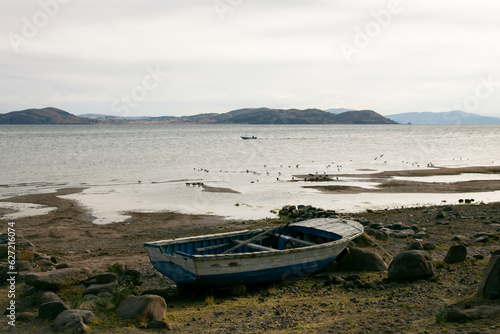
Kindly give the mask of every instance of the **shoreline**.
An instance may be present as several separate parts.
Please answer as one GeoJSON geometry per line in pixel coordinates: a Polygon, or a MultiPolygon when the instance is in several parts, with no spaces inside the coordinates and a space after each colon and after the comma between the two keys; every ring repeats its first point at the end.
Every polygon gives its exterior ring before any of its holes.
{"type": "MultiPolygon", "coordinates": [[[[326,282],[333,276],[347,277],[349,273],[332,271],[292,283],[259,286],[248,289],[246,295],[237,298],[215,295],[217,303],[208,306],[203,300],[175,296],[167,298],[167,321],[173,323],[177,333],[208,332],[234,332],[238,330],[257,333],[326,332],[332,327],[336,333],[354,327],[360,332],[384,332],[400,333],[418,325],[418,332],[440,333],[442,329],[450,329],[450,333],[463,329],[461,324],[447,323],[436,324],[437,313],[455,305],[481,305],[479,301],[469,298],[474,292],[491,253],[500,247],[500,240],[493,240],[483,243],[469,243],[467,263],[442,267],[434,280],[423,280],[412,283],[391,283],[384,280],[387,273],[360,273],[362,280],[380,285],[381,289],[347,289],[341,286],[326,286],[326,282]],[[402,317],[401,312],[409,313],[409,317],[402,317]],[[258,327],[263,320],[265,325],[258,327]]],[[[144,242],[197,235],[218,233],[267,227],[276,223],[276,220],[231,221],[219,216],[182,214],[173,212],[140,213],[128,212],[131,217],[124,222],[102,225],[92,224],[87,212],[74,201],[56,197],[62,194],[79,192],[84,189],[70,188],[51,193],[15,197],[16,201],[28,200],[58,208],[45,215],[16,219],[16,233],[35,245],[36,251],[53,256],[60,262],[65,262],[76,268],[86,268],[96,272],[105,272],[110,265],[117,264],[140,272],[143,282],[140,291],[155,289],[172,291],[173,283],[154,269],[143,246],[144,242]]],[[[417,226],[426,233],[425,241],[438,246],[431,252],[433,260],[442,262],[448,248],[457,243],[451,239],[455,234],[471,237],[480,232],[500,235],[500,223],[498,217],[500,202],[486,204],[463,204],[404,208],[345,214],[340,215],[384,225],[398,223],[404,226],[417,226]],[[440,212],[444,218],[437,218],[440,212]]],[[[392,238],[386,241],[378,241],[379,247],[371,246],[371,251],[378,253],[388,265],[394,255],[408,247],[409,239],[392,238]]],[[[493,315],[467,325],[472,332],[493,333],[500,315],[493,315]]],[[[37,323],[39,333],[53,333],[50,323],[37,323]]],[[[147,332],[132,326],[120,328],[120,332],[138,334],[147,332]]],[[[101,328],[94,323],[92,331],[114,333],[117,328],[101,328]]],[[[33,323],[20,322],[18,328],[29,332],[33,323]]],[[[6,224],[2,224],[1,232],[6,232],[6,224]]],[[[492,301],[490,305],[500,305],[492,301]]]]}

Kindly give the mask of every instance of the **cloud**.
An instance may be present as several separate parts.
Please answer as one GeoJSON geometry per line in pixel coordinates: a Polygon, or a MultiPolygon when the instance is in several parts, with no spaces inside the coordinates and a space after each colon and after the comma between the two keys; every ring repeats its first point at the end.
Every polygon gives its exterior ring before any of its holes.
{"type": "MultiPolygon", "coordinates": [[[[369,108],[386,114],[418,110],[449,111],[453,102],[466,98],[482,76],[489,75],[500,78],[497,13],[500,5],[493,1],[472,2],[466,1],[395,1],[401,10],[391,15],[386,25],[380,21],[395,0],[383,1],[247,1],[243,0],[197,1],[95,1],[42,0],[38,2],[0,2],[0,51],[2,58],[0,65],[0,112],[51,105],[76,113],[86,112],[90,109],[97,113],[110,112],[113,101],[141,85],[148,68],[158,66],[170,76],[130,111],[138,115],[176,115],[206,112],[225,112],[230,109],[250,106],[330,108],[334,107],[369,108]],[[366,45],[357,49],[349,63],[341,49],[342,43],[354,46],[360,34],[367,34],[367,29],[372,29],[366,45]],[[26,39],[16,51],[8,37],[12,32],[26,39]],[[33,37],[25,38],[23,32],[31,21],[37,31],[33,37]],[[52,3],[54,15],[48,15],[44,8],[52,3]],[[43,18],[43,13],[47,14],[48,20],[37,25],[36,18],[43,18]]],[[[495,114],[499,109],[498,92],[479,104],[476,113],[495,114]]]]}

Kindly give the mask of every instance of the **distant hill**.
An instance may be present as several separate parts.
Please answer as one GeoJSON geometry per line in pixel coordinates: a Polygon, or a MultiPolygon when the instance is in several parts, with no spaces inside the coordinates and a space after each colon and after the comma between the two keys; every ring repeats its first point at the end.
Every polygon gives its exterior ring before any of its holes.
{"type": "Polygon", "coordinates": [[[132,123],[155,124],[394,124],[396,123],[373,111],[349,111],[336,114],[318,109],[274,109],[262,107],[260,108],[246,108],[234,110],[226,113],[210,113],[188,116],[174,117],[170,116],[156,117],[118,117],[90,114],[81,116],[97,118],[100,122],[129,124],[132,123]]]}
{"type": "Polygon", "coordinates": [[[231,111],[227,113],[219,114],[205,114],[193,116],[186,116],[182,117],[178,120],[172,120],[174,123],[179,121],[186,123],[194,121],[198,123],[202,117],[203,123],[226,124],[394,124],[396,123],[373,111],[351,111],[339,114],[334,114],[318,109],[307,109],[303,110],[297,109],[281,109],[259,108],[245,108],[231,111]]]}
{"type": "Polygon", "coordinates": [[[458,110],[446,112],[414,112],[389,115],[386,117],[399,123],[408,124],[408,123],[415,124],[425,124],[448,125],[458,124],[469,125],[498,124],[500,124],[500,118],[495,117],[483,116],[465,112],[458,110]]]}
{"type": "Polygon", "coordinates": [[[19,111],[15,111],[4,114],[0,114],[0,124],[93,124],[97,121],[79,117],[59,109],[51,107],[39,109],[30,109],[19,111]]]}
{"type": "Polygon", "coordinates": [[[120,124],[397,124],[372,110],[349,111],[336,114],[317,109],[272,109],[264,108],[249,108],[234,110],[223,114],[211,113],[177,117],[172,116],[152,117],[123,117],[94,114],[86,114],[79,117],[59,109],[54,108],[32,109],[13,112],[6,114],[0,114],[0,124],[120,124]]]}

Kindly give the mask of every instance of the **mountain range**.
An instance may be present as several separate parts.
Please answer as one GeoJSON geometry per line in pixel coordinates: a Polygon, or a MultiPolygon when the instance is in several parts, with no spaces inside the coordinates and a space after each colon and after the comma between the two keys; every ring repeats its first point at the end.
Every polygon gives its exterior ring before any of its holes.
{"type": "Polygon", "coordinates": [[[461,124],[465,125],[500,124],[500,118],[487,116],[482,116],[457,110],[446,112],[414,112],[389,115],[386,117],[399,123],[406,124],[410,123],[413,124],[425,124],[448,125],[456,124],[457,125],[461,124]]]}
{"type": "Polygon", "coordinates": [[[478,115],[456,110],[448,112],[413,112],[390,115],[385,117],[371,110],[354,110],[343,108],[334,108],[325,110],[315,109],[283,109],[259,108],[247,108],[235,110],[225,113],[211,113],[177,117],[171,116],[151,117],[147,116],[135,117],[124,117],[94,114],[74,115],[63,110],[51,107],[39,109],[30,109],[0,114],[0,124],[394,124],[398,123],[407,124],[435,124],[439,125],[452,124],[500,124],[500,118],[478,115]]]}
{"type": "Polygon", "coordinates": [[[137,123],[148,124],[397,124],[372,110],[348,111],[336,114],[317,109],[309,109],[303,110],[291,109],[249,108],[234,110],[223,114],[214,113],[175,117],[171,116],[155,117],[136,117],[130,118],[90,114],[79,117],[57,108],[48,107],[41,109],[31,109],[0,114],[0,124],[104,124],[108,123],[117,124],[133,124],[137,123]]]}

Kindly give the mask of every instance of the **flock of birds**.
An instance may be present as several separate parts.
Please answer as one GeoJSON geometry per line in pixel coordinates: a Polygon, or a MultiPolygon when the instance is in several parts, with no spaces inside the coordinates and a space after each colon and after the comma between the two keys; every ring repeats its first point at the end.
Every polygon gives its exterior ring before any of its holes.
{"type": "MultiPolygon", "coordinates": [[[[343,165],[332,162],[324,166],[327,171],[302,173],[299,177],[299,173],[285,172],[285,170],[303,170],[308,167],[301,166],[301,164],[293,164],[287,165],[281,164],[273,167],[266,164],[263,165],[263,171],[259,171],[247,169],[238,171],[232,173],[244,173],[259,176],[265,175],[267,177],[272,177],[279,181],[283,182],[287,180],[292,181],[302,180],[305,181],[334,181],[340,178],[334,174],[342,172],[343,165]],[[327,172],[333,169],[337,172],[327,172]]],[[[407,161],[403,160],[400,162],[404,165],[409,165],[420,168],[420,163],[413,161],[407,161]]],[[[193,168],[194,171],[209,173],[210,171],[205,168],[193,168]]],[[[375,161],[381,161],[385,154],[379,154],[372,159],[375,161]]],[[[251,183],[259,182],[258,177],[250,180],[251,183]]],[[[220,169],[218,173],[230,173],[232,172],[220,169]]],[[[425,166],[430,167],[434,167],[434,163],[430,162],[425,166]]],[[[389,161],[383,160],[384,165],[389,161]]]]}
{"type": "MultiPolygon", "coordinates": [[[[321,181],[334,180],[339,180],[339,176],[332,175],[326,171],[316,172],[304,174],[297,176],[291,175],[289,180],[296,181],[296,178],[306,181],[321,181]]],[[[262,166],[266,170],[262,172],[247,169],[241,172],[254,175],[265,175],[269,177],[272,176],[276,178],[276,181],[285,181],[283,178],[283,173],[280,171],[274,172],[270,172],[267,163],[262,166]]],[[[336,169],[339,174],[344,166],[332,162],[324,167],[327,169],[336,169]]],[[[279,164],[280,169],[286,168],[291,169],[295,167],[294,171],[301,168],[301,164],[288,165],[279,164]]],[[[410,165],[419,168],[421,166],[418,162],[401,160],[401,163],[405,165],[410,165]]],[[[206,168],[193,168],[194,171],[206,173],[210,173],[210,170],[206,168]]],[[[383,154],[373,157],[375,161],[385,156],[383,154]]],[[[430,162],[425,165],[430,168],[435,167],[434,163],[430,162]]],[[[218,173],[229,173],[231,172],[220,169],[218,173]]],[[[259,182],[259,179],[249,181],[252,183],[259,182]]],[[[195,183],[190,183],[190,185],[198,185],[195,183]]],[[[383,163],[388,163],[385,159],[383,163]]],[[[138,183],[143,182],[139,180],[138,183]]],[[[354,160],[350,160],[351,163],[354,160]]]]}

